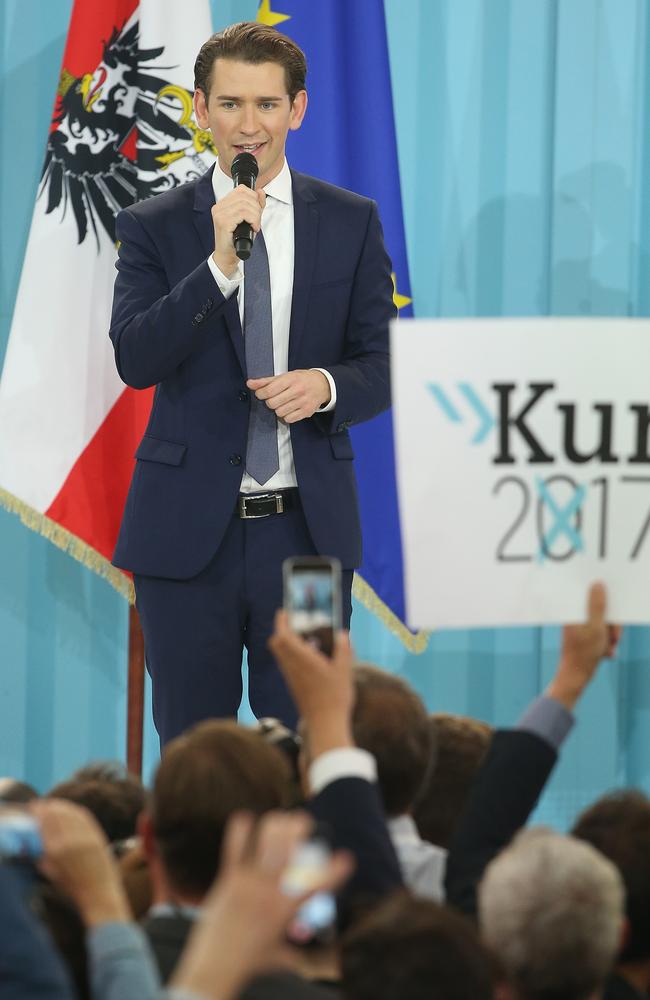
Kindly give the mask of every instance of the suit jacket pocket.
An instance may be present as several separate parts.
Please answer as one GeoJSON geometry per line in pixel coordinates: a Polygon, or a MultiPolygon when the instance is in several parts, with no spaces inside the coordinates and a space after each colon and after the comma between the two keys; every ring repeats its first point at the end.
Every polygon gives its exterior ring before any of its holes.
{"type": "Polygon", "coordinates": [[[135,459],[175,466],[180,465],[187,449],[186,444],[159,439],[145,434],[135,454],[135,459]]]}
{"type": "Polygon", "coordinates": [[[340,433],[329,437],[330,445],[334,458],[339,459],[347,459],[352,460],[354,457],[354,452],[351,440],[348,433],[340,433]]]}

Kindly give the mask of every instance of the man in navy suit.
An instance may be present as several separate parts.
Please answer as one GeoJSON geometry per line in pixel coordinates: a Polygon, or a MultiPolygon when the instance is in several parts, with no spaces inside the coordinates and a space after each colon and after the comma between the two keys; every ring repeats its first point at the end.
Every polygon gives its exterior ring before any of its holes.
{"type": "Polygon", "coordinates": [[[211,130],[220,157],[208,175],[130,208],[118,216],[119,257],[111,330],[119,374],[132,388],[156,387],[151,417],[140,447],[114,558],[115,565],[133,572],[153,692],[155,724],[163,744],[201,717],[235,715],[241,699],[241,649],[247,647],[251,706],[257,715],[274,715],[293,725],[296,711],[267,646],[274,611],[282,602],[281,565],[286,556],[319,554],[338,557],[343,565],[343,624],[350,622],[352,570],[361,562],[361,538],[349,426],[377,415],[389,405],[388,323],[394,313],[391,271],[374,202],[289,170],[284,154],[287,133],[300,127],[307,105],[305,55],[288,37],[261,24],[233,25],[204,43],[195,65],[195,113],[200,126],[211,130]],[[243,151],[255,156],[259,169],[257,190],[231,185],[231,161],[243,151]],[[234,252],[233,231],[244,219],[258,235],[245,270],[234,252]],[[250,317],[268,316],[269,342],[263,349],[264,323],[250,317]]]}

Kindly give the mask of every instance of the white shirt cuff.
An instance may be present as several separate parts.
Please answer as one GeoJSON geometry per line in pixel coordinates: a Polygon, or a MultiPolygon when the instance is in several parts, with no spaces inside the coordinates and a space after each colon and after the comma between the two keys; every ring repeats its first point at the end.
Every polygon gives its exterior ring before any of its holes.
{"type": "Polygon", "coordinates": [[[243,265],[241,261],[238,263],[237,270],[232,278],[226,277],[214,261],[211,254],[207,261],[211,272],[224,298],[229,298],[242,282],[244,274],[243,271],[243,265]]]}
{"type": "Polygon", "coordinates": [[[332,375],[327,370],[320,368],[313,368],[309,370],[319,371],[325,376],[329,384],[331,397],[329,402],[325,405],[319,408],[318,413],[322,413],[330,411],[334,409],[336,405],[337,395],[336,385],[332,375]]]}
{"type": "Polygon", "coordinates": [[[341,747],[322,754],[312,762],[309,768],[309,783],[312,794],[316,795],[331,783],[342,778],[353,777],[360,778],[369,782],[376,782],[377,776],[377,770],[375,758],[368,751],[355,747],[341,747]]]}

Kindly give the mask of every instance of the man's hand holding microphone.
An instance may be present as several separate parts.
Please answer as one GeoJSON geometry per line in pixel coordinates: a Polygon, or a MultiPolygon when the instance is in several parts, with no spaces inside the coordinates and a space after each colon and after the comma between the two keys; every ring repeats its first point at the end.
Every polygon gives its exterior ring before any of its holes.
{"type": "Polygon", "coordinates": [[[215,243],[213,261],[226,277],[232,278],[236,272],[240,259],[246,259],[250,253],[250,246],[246,256],[239,256],[235,248],[235,238],[239,227],[249,226],[254,235],[260,231],[262,214],[266,201],[266,196],[263,190],[255,190],[258,167],[254,155],[247,153],[241,153],[234,159],[231,170],[235,187],[223,198],[219,199],[212,209],[215,243]]]}

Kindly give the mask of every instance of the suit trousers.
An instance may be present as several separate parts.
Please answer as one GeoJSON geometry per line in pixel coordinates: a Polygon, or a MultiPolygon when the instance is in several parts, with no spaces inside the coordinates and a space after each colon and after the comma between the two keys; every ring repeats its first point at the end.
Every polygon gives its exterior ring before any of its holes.
{"type": "MultiPolygon", "coordinates": [[[[162,746],[196,722],[211,717],[235,717],[242,698],[242,653],[247,649],[250,706],[257,717],[274,716],[295,729],[297,711],[267,644],[272,631],[275,612],[283,603],[282,564],[286,557],[317,554],[300,505],[283,513],[257,519],[241,519],[235,512],[219,548],[206,568],[189,580],[178,580],[135,575],[136,602],[144,633],[146,665],[152,680],[154,721],[162,746]]],[[[342,572],[342,627],[350,626],[352,571],[342,572]]]]}

